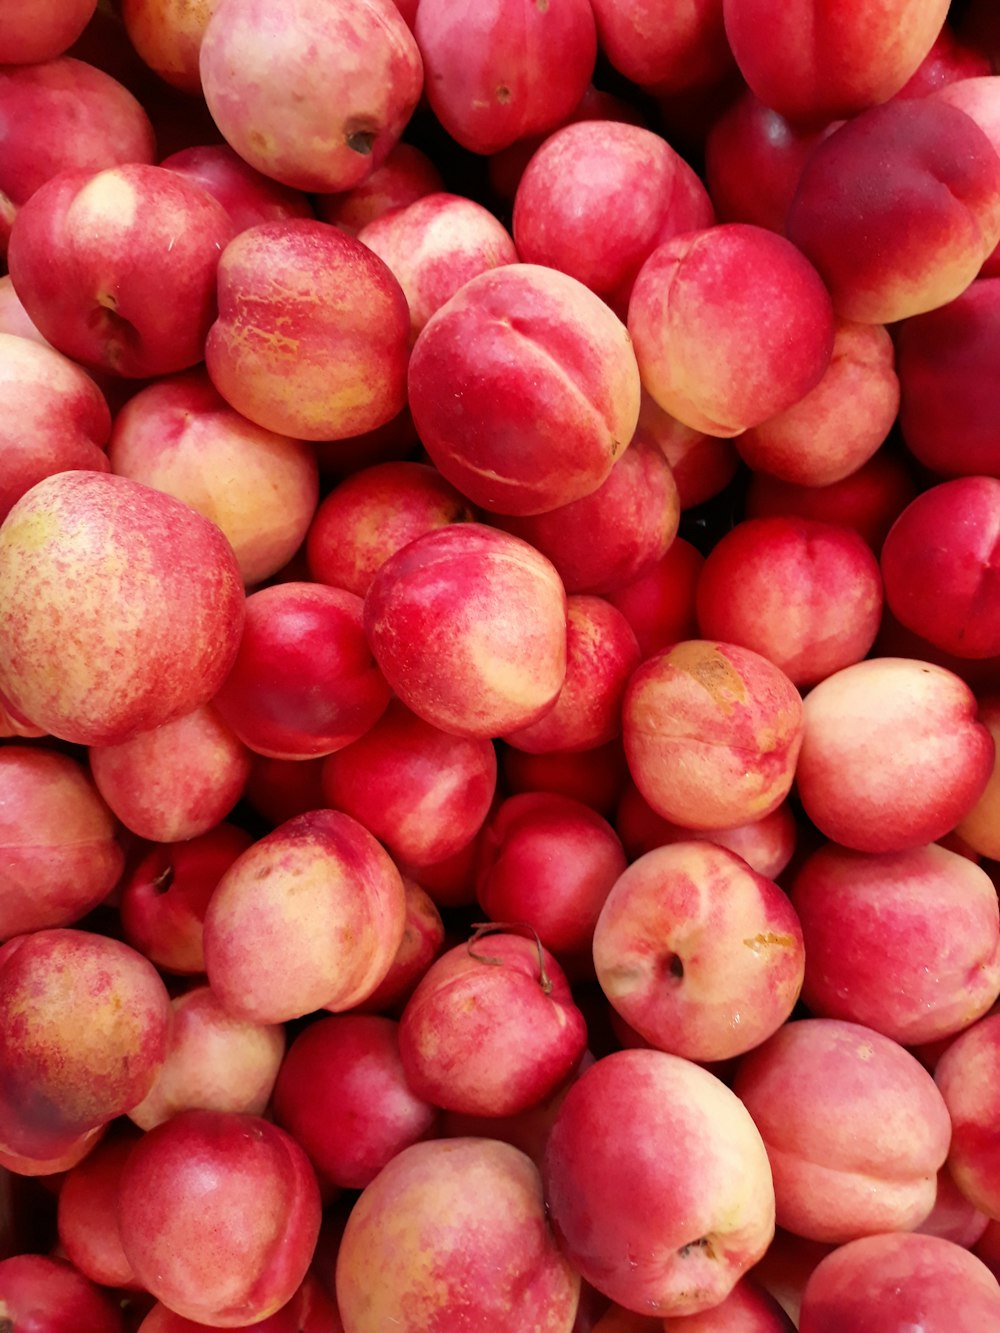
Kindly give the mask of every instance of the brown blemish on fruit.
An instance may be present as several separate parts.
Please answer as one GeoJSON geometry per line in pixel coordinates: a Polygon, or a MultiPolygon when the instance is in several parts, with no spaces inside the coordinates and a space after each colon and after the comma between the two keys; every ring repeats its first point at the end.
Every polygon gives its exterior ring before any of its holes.
{"type": "Polygon", "coordinates": [[[497,101],[504,105],[508,104],[511,101],[512,95],[510,88],[505,85],[499,85],[496,90],[496,95],[497,101]]]}
{"type": "Polygon", "coordinates": [[[788,948],[794,947],[795,941],[791,935],[771,932],[762,932],[755,936],[743,940],[744,945],[757,954],[762,953],[766,947],[775,945],[788,948]]]}
{"type": "Polygon", "coordinates": [[[686,1258],[693,1252],[697,1250],[703,1251],[704,1257],[711,1259],[715,1257],[711,1241],[708,1237],[702,1237],[679,1248],[677,1252],[680,1258],[686,1258]]]}
{"type": "Polygon", "coordinates": [[[744,704],[747,700],[747,691],[744,681],[732,664],[717,648],[709,647],[696,641],[676,645],[670,652],[667,659],[671,666],[688,675],[708,693],[719,710],[726,715],[731,714],[737,702],[744,704]]]}
{"type": "Polygon", "coordinates": [[[375,131],[358,129],[347,133],[346,138],[346,145],[353,151],[365,156],[371,154],[376,137],[375,131]]]}

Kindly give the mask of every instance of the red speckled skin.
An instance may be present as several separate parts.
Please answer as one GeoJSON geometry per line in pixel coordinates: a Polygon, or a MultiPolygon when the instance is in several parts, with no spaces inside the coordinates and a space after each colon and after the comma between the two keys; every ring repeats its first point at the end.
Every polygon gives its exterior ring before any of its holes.
{"type": "Polygon", "coordinates": [[[901,394],[900,427],[909,450],[921,463],[943,477],[974,475],[1000,476],[1000,417],[995,396],[990,391],[993,360],[1000,332],[1000,278],[977,280],[957,298],[941,308],[905,321],[899,328],[897,352],[901,394]]]}
{"type": "Polygon", "coordinates": [[[365,596],[380,566],[398,550],[426,532],[449,523],[473,520],[472,506],[433,468],[421,463],[404,461],[374,464],[345,479],[327,495],[314,516],[307,538],[307,554],[310,573],[316,581],[365,596]]]}
{"type": "Polygon", "coordinates": [[[623,614],[602,598],[580,595],[567,598],[567,677],[553,708],[534,724],[504,736],[507,744],[531,753],[585,752],[614,741],[621,733],[622,703],[628,680],[642,658],[635,637],[623,614]]]}
{"type": "Polygon", "coordinates": [[[226,144],[193,147],[179,151],[163,159],[160,165],[191,180],[214,196],[228,212],[238,233],[260,223],[296,217],[309,219],[315,215],[305,194],[286,187],[254,170],[226,144]]]}
{"type": "Polygon", "coordinates": [[[0,1145],[15,1153],[36,1158],[55,1157],[86,1132],[128,1111],[149,1092],[166,1056],[171,1011],[166,988],[151,964],[126,944],[81,930],[52,929],[14,938],[0,950],[0,1061],[5,1072],[0,1091],[0,1145]]]}
{"type": "Polygon", "coordinates": [[[739,456],[731,440],[708,434],[685,424],[663,410],[644,389],[641,395],[639,419],[632,441],[633,445],[644,441],[657,445],[672,469],[682,511],[697,506],[719,494],[735,476],[739,465],[739,456]]]}
{"type": "Polygon", "coordinates": [[[866,656],[879,629],[883,598],[877,562],[862,537],[839,526],[794,518],[746,520],[724,536],[706,558],[697,589],[697,611],[702,635],[749,647],[781,668],[795,685],[810,685],[866,656]]]}
{"type": "MultiPolygon", "coordinates": [[[[231,1326],[231,1333],[345,1333],[334,1303],[315,1278],[308,1275],[299,1290],[282,1309],[264,1319],[245,1325],[231,1326]]],[[[210,1326],[183,1318],[157,1303],[139,1327],[138,1333],[204,1333],[210,1326]]]]}
{"type": "Polygon", "coordinates": [[[924,1219],[934,1205],[937,1172],[947,1157],[951,1126],[946,1106],[929,1073],[902,1046],[867,1027],[832,1019],[808,1019],[784,1025],[774,1036],[742,1059],[732,1088],[751,1114],[767,1146],[775,1188],[778,1224],[808,1239],[839,1243],[882,1231],[911,1229],[924,1219]]]}
{"type": "Polygon", "coordinates": [[[747,494],[747,518],[794,516],[838,524],[856,531],[877,554],[894,520],[916,492],[914,481],[905,463],[894,453],[882,448],[854,473],[838,482],[819,487],[787,482],[763,473],[753,473],[747,494]]]}
{"type": "Polygon", "coordinates": [[[380,720],[363,737],[326,759],[322,775],[323,793],[329,805],[353,816],[380,839],[398,859],[416,867],[447,859],[474,838],[486,817],[496,789],[496,754],[489,739],[454,737],[430,725],[393,700],[380,720]]]}
{"type": "Polygon", "coordinates": [[[4,461],[0,490],[0,523],[13,505],[33,484],[57,472],[77,469],[104,472],[110,469],[104,448],[111,429],[111,415],[101,391],[84,371],[65,357],[12,332],[0,334],[0,393],[6,406],[0,428],[0,446],[4,461]]]}
{"type": "Polygon", "coordinates": [[[692,544],[677,537],[660,560],[630,581],[620,585],[607,595],[608,601],[623,613],[635,633],[642,661],[672,644],[696,636],[695,591],[705,557],[692,544]]]}
{"type": "Polygon", "coordinates": [[[218,268],[219,319],[210,329],[203,352],[212,382],[230,405],[260,426],[298,439],[339,440],[377,429],[401,412],[406,402],[406,373],[409,344],[409,316],[405,296],[387,266],[372,252],[328,223],[301,218],[261,224],[241,233],[227,249],[218,268]]]}
{"type": "Polygon", "coordinates": [[[0,115],[5,126],[17,125],[17,133],[3,132],[3,160],[0,169],[0,252],[5,252],[13,213],[44,183],[65,170],[95,171],[120,164],[155,161],[155,145],[151,123],[136,98],[107,74],[79,60],[65,58],[41,64],[0,68],[0,115]]]}
{"type": "Polygon", "coordinates": [[[478,203],[452,194],[440,192],[425,196],[406,207],[374,220],[360,231],[357,238],[379,255],[394,273],[406,294],[410,312],[412,334],[415,339],[432,314],[449,300],[467,281],[492,268],[518,262],[518,252],[509,233],[495,216],[478,203]]]}
{"type": "Polygon", "coordinates": [[[850,116],[884,101],[903,87],[933,46],[948,12],[948,0],[876,0],[862,11],[855,4],[839,0],[724,0],[725,31],[741,72],[758,98],[791,120],[822,124],[839,116],[850,116]]]}
{"type": "Polygon", "coordinates": [[[210,987],[195,985],[172,1000],[173,1019],[170,1046],[162,1069],[148,1096],[129,1112],[129,1118],[143,1130],[149,1130],[180,1112],[194,1107],[264,1116],[285,1050],[285,1029],[279,1025],[254,1024],[228,1014],[210,987]]]}
{"type": "Polygon", "coordinates": [[[421,440],[440,472],[476,505],[501,513],[521,515],[542,513],[588,495],[602,483],[635,431],[639,408],[639,374],[625,326],[602,301],[574,278],[535,264],[508,264],[475,277],[430,318],[414,345],[408,373],[410,407],[421,440]]]}
{"type": "Polygon", "coordinates": [[[11,235],[7,260],[14,286],[31,319],[51,344],[84,365],[132,379],[176,372],[196,364],[202,357],[205,338],[216,312],[216,272],[221,254],[233,235],[233,225],[224,208],[206,190],[161,167],[139,163],[96,172],[66,171],[39,188],[19,211],[11,235]],[[170,292],[171,300],[150,301],[150,291],[170,292]]]}
{"type": "Polygon", "coordinates": [[[234,660],[243,626],[245,598],[235,555],[219,529],[178,500],[136,482],[111,475],[77,471],[56,474],[38,483],[16,504],[0,529],[0,694],[16,711],[60,738],[88,745],[112,745],[189,712],[215,695],[234,660]]]}
{"type": "Polygon", "coordinates": [[[887,437],[898,413],[900,389],[894,366],[895,351],[891,336],[883,326],[842,321],[837,324],[831,361],[820,383],[800,401],[768,421],[746,431],[734,443],[740,455],[749,466],[794,483],[812,486],[826,486],[848,477],[871,458],[887,437]]]}
{"type": "Polygon", "coordinates": [[[228,142],[253,168],[290,187],[311,192],[347,191],[362,181],[381,164],[402,133],[417,104],[423,85],[422,56],[410,31],[392,0],[341,0],[334,6],[317,6],[310,0],[290,0],[279,10],[266,0],[234,0],[216,9],[206,28],[199,59],[203,93],[213,117],[228,142]],[[351,146],[358,132],[366,137],[362,147],[351,146]]]}
{"type": "Polygon", "coordinates": [[[380,568],[365,599],[364,621],[372,651],[390,686],[406,706],[429,723],[456,735],[477,738],[498,736],[537,720],[553,705],[564,682],[566,670],[566,595],[552,563],[522,540],[481,524],[456,524],[433,530],[401,549],[380,568]]]}
{"type": "Polygon", "coordinates": [[[103,1286],[135,1289],[138,1285],[123,1251],[116,1207],[122,1172],[136,1140],[134,1134],[106,1138],[93,1149],[82,1162],[69,1172],[59,1192],[58,1205],[58,1229],[60,1242],[68,1258],[86,1276],[103,1286]]]}
{"type": "Polygon", "coordinates": [[[245,585],[257,585],[280,571],[300,548],[318,501],[318,467],[314,445],[260,428],[233,410],[211,384],[203,368],[157,381],[130,398],[117,414],[107,452],[113,471],[176,496],[221,528],[234,549],[245,585]]]}
{"type": "Polygon", "coordinates": [[[706,841],[688,841],[656,848],[631,864],[611,888],[594,930],[593,953],[598,982],[617,1012],[650,1045],[697,1062],[715,1062],[737,1056],[766,1040],[788,1019],[800,993],[805,963],[802,933],[796,913],[783,892],[769,879],[756,873],[737,854],[706,841]]]}
{"type": "Polygon", "coordinates": [[[131,45],[145,64],[167,83],[194,97],[200,97],[199,51],[209,19],[218,6],[219,0],[122,0],[120,7],[120,21],[131,45]]]}
{"type": "Polygon", "coordinates": [[[687,0],[682,4],[664,4],[662,0],[593,0],[601,47],[614,67],[635,83],[662,93],[678,92],[690,86],[704,87],[716,83],[732,69],[732,59],[724,31],[721,0],[687,0]]]}
{"type": "Polygon", "coordinates": [[[419,1096],[445,1109],[476,1115],[512,1116],[542,1100],[566,1079],[583,1054],[587,1038],[586,1021],[574,1003],[565,974],[551,954],[525,935],[499,933],[453,948],[433,962],[403,1010],[398,1041],[408,1084],[419,1096]],[[543,962],[551,987],[546,992],[541,976],[543,962]]]}
{"type": "Polygon", "coordinates": [[[354,1012],[397,1015],[432,962],[442,951],[445,939],[445,929],[440,913],[432,898],[414,879],[404,876],[406,899],[406,922],[403,939],[385,978],[366,1000],[355,1006],[354,1012]]]}
{"type": "Polygon", "coordinates": [[[0,901],[0,941],[26,932],[72,924],[105,898],[114,887],[124,866],[124,853],[116,838],[117,823],[79,763],[69,756],[44,748],[8,744],[0,748],[0,845],[3,867],[3,892],[0,901]]]}
{"type": "Polygon", "coordinates": [[[907,628],[947,652],[964,658],[988,658],[1000,655],[1000,578],[996,575],[1000,558],[1000,479],[985,476],[958,478],[923,491],[898,517],[882,546],[881,563],[888,603],[895,616],[907,628]]]}
{"type": "Polygon", "coordinates": [[[567,125],[549,137],[528,163],[517,189],[513,213],[513,229],[519,255],[524,262],[543,264],[572,275],[624,314],[635,276],[653,249],[677,234],[711,226],[715,219],[714,209],[703,184],[684,160],[659,136],[646,129],[610,120],[590,120],[567,125]]]}
{"type": "Polygon", "coordinates": [[[542,514],[519,518],[497,516],[497,525],[532,544],[553,562],[568,592],[606,594],[642,573],[665,555],[676,534],[680,516],[680,500],[670,465],[656,443],[639,439],[620,455],[602,485],[586,496],[542,514]]]}
{"type": "Polygon", "coordinates": [[[512,794],[527,792],[552,792],[579,801],[606,816],[611,812],[620,796],[628,777],[627,765],[620,737],[592,750],[573,752],[556,752],[535,755],[507,746],[501,750],[501,769],[506,789],[512,794]]]}
{"type": "Polygon", "coordinates": [[[315,201],[318,217],[337,226],[348,235],[355,235],[365,226],[392,209],[405,207],[426,195],[443,190],[443,180],[436,166],[421,150],[401,141],[390,152],[383,163],[353,189],[328,195],[320,194],[315,201]]]}
{"type": "Polygon", "coordinates": [[[466,0],[420,0],[414,30],[424,60],[427,97],[433,111],[449,134],[467,149],[482,154],[492,154],[529,135],[556,128],[569,117],[585,93],[594,68],[597,49],[595,20],[590,4],[575,0],[466,0]]]}
{"type": "Polygon", "coordinates": [[[489,920],[527,922],[537,931],[543,943],[562,959],[568,958],[579,964],[584,955],[589,962],[594,926],[612,886],[625,869],[627,862],[618,837],[608,822],[584,804],[553,793],[531,792],[508,797],[498,808],[481,839],[476,868],[476,891],[480,903],[489,920]]]}
{"type": "Polygon", "coordinates": [[[671,822],[697,829],[727,828],[764,817],[781,804],[791,789],[803,735],[803,703],[794,685],[778,667],[752,650],[731,643],[688,639],[645,661],[631,677],[623,707],[623,737],[633,779],[652,809],[671,822]]]}
{"type": "Polygon", "coordinates": [[[128,942],[161,969],[173,973],[194,975],[204,972],[202,937],[204,912],[220,876],[253,841],[250,835],[236,826],[222,823],[207,833],[178,844],[152,848],[132,870],[121,891],[120,908],[122,927],[128,942]]]}
{"type": "Polygon", "coordinates": [[[405,893],[400,875],[387,853],[369,832],[347,815],[320,809],[291,819],[248,849],[226,872],[213,894],[205,920],[204,945],[209,982],[228,1011],[261,1023],[281,1023],[325,1007],[340,1011],[366,999],[387,974],[403,936],[406,912],[405,893]]]}
{"type": "Polygon", "coordinates": [[[963,1333],[988,1329],[1000,1320],[1000,1288],[987,1267],[964,1248],[939,1238],[899,1233],[869,1237],[841,1247],[819,1263],[805,1288],[798,1333],[906,1333],[916,1328],[935,1333],[957,1328],[963,1333]]]}
{"type": "Polygon", "coordinates": [[[44,1329],[45,1333],[123,1333],[124,1327],[122,1316],[112,1297],[87,1279],[68,1263],[36,1254],[23,1254],[0,1261],[0,1319],[12,1320],[12,1327],[17,1333],[44,1329]]]}
{"type": "Polygon", "coordinates": [[[953,1129],[948,1165],[953,1178],[968,1200],[992,1218],[997,1211],[1000,1198],[1000,1154],[997,1149],[996,1125],[997,1103],[997,1071],[1000,1067],[1000,1018],[989,1015],[956,1037],[941,1057],[935,1069],[935,1078],[951,1116],[953,1129]]]}
{"type": "Polygon", "coordinates": [[[976,720],[977,701],[970,688],[950,671],[925,661],[892,657],[868,658],[829,676],[812,690],[805,701],[805,732],[796,773],[797,791],[807,814],[826,837],[854,850],[891,853],[931,842],[949,832],[971,810],[985,788],[993,767],[995,747],[989,730],[976,720]]]}
{"type": "Polygon", "coordinates": [[[860,114],[818,145],[806,163],[788,212],[786,234],[817,268],[830,292],[838,317],[868,323],[889,323],[937,308],[958,297],[975,277],[1000,238],[1000,161],[988,137],[967,114],[935,98],[890,102],[860,114]]]}
{"type": "Polygon", "coordinates": [[[571,1333],[579,1299],[580,1278],[559,1251],[548,1223],[538,1170],[526,1155],[506,1144],[477,1137],[419,1143],[398,1154],[361,1196],[348,1219],[336,1266],[337,1297],[345,1327],[353,1333],[383,1333],[395,1325],[428,1333],[496,1333],[500,1328],[529,1333],[571,1333]]]}
{"type": "Polygon", "coordinates": [[[743,858],[751,868],[770,879],[776,879],[791,860],[796,841],[796,825],[794,816],[787,801],[762,819],[728,829],[701,831],[687,829],[663,819],[653,811],[631,782],[623,792],[616,809],[614,823],[630,861],[657,847],[680,841],[705,840],[727,848],[743,858]]]}
{"type": "Polygon", "coordinates": [[[587,1281],[611,1299],[633,1311],[663,1316],[692,1314],[718,1304],[766,1249],[774,1231],[773,1196],[765,1148],[747,1111],[725,1085],[701,1067],[657,1050],[628,1050],[605,1056],[573,1082],[560,1108],[545,1151],[543,1177],[550,1216],[560,1244],[587,1281]]]}
{"type": "Polygon", "coordinates": [[[283,1063],[274,1094],[274,1118],[304,1147],[321,1178],[347,1189],[363,1189],[405,1146],[433,1136],[439,1110],[416,1095],[407,1083],[399,1053],[398,1025],[387,1017],[347,1014],[327,1018],[311,1025],[295,1039],[283,1063]]]}
{"type": "Polygon", "coordinates": [[[184,716],[115,746],[91,748],[90,767],[101,794],[128,829],[152,842],[180,842],[211,830],[230,812],[242,793],[249,771],[249,753],[212,707],[205,705],[184,716]]]}
{"type": "Polygon", "coordinates": [[[374,659],[363,629],[363,599],[337,588],[305,582],[287,582],[265,588],[248,597],[246,624],[234,665],[215,698],[214,707],[236,735],[255,752],[276,758],[310,758],[329,754],[359,739],[377,722],[389,702],[390,690],[374,659]]]}
{"type": "Polygon", "coordinates": [[[830,363],[835,329],[831,301],[819,273],[794,245],[769,230],[741,223],[729,223],[675,237],[653,251],[636,278],[628,310],[628,328],[635,346],[643,387],[660,407],[690,427],[716,436],[732,437],[793,405],[818,384],[830,363]]]}
{"type": "Polygon", "coordinates": [[[711,1310],[677,1319],[668,1318],[663,1321],[661,1333],[794,1333],[795,1326],[775,1298],[748,1279],[742,1279],[723,1302],[711,1310]]]}
{"type": "Polygon", "coordinates": [[[711,198],[721,221],[750,223],[783,234],[788,209],[804,164],[815,145],[830,129],[798,128],[762,102],[748,89],[715,120],[705,143],[705,173],[711,198]]]}
{"type": "Polygon", "coordinates": [[[286,1132],[258,1117],[189,1109],[145,1134],[134,1149],[123,1172],[118,1205],[125,1253],[145,1288],[179,1314],[220,1327],[236,1327],[274,1313],[292,1297],[305,1276],[315,1248],[321,1217],[320,1195],[315,1176],[304,1152],[286,1132]]]}
{"type": "Polygon", "coordinates": [[[827,844],[807,858],[796,877],[790,893],[802,923],[806,944],[806,971],[803,998],[813,1014],[865,1024],[909,1047],[950,1037],[983,1015],[1000,995],[1000,926],[995,889],[988,875],[971,860],[934,844],[876,857],[827,844]],[[948,919],[948,932],[940,932],[939,921],[948,919]],[[870,961],[877,952],[880,967],[873,968],[870,961]]]}

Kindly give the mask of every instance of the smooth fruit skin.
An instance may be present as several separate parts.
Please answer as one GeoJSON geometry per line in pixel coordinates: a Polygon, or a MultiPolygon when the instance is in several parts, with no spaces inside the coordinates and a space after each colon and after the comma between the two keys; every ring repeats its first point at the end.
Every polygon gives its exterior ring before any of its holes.
{"type": "Polygon", "coordinates": [[[576,279],[539,264],[507,264],[473,278],[431,316],[415,342],[408,372],[410,408],[423,445],[442,474],[473,503],[494,512],[517,515],[539,514],[584,497],[599,487],[630,440],[638,420],[640,387],[635,355],[625,326],[603,301],[576,279]]]}
{"type": "Polygon", "coordinates": [[[227,1011],[260,1023],[283,1023],[326,1007],[339,1012],[367,999],[387,974],[403,937],[406,916],[405,889],[394,863],[372,834],[347,815],[320,809],[291,819],[255,843],[229,867],[214,891],[205,917],[204,948],[209,982],[227,1011]]]}
{"type": "Polygon", "coordinates": [[[724,0],[723,10],[727,37],[743,76],[760,101],[793,121],[821,125],[837,117],[851,116],[894,96],[915,72],[939,34],[948,10],[947,0],[881,0],[863,10],[847,0],[724,0]]]}
{"type": "Polygon", "coordinates": [[[95,172],[67,170],[40,187],[20,210],[11,232],[8,260],[12,281],[33,322],[57,349],[90,368],[133,379],[169,374],[195,365],[202,359],[205,339],[216,313],[216,275],[220,256],[235,232],[225,208],[201,187],[159,166],[132,163],[95,172]],[[149,300],[151,291],[170,292],[170,300],[149,300]]]}
{"type": "Polygon", "coordinates": [[[596,26],[591,6],[583,0],[549,0],[544,5],[528,0],[420,0],[414,26],[425,67],[425,91],[432,110],[451,137],[474,153],[493,154],[532,134],[546,132],[565,122],[583,97],[593,71],[597,49],[596,26]]]}
{"type": "Polygon", "coordinates": [[[461,1138],[416,1144],[398,1153],[361,1195],[348,1218],[336,1265],[336,1293],[345,1333],[382,1333],[398,1325],[411,1333],[494,1333],[501,1329],[535,1330],[539,1333],[572,1333],[579,1300],[580,1278],[559,1249],[549,1225],[538,1170],[525,1154],[505,1143],[481,1138],[461,1138]]]}
{"type": "Polygon", "coordinates": [[[364,622],[372,652],[390,687],[412,712],[443,731],[470,738],[492,738],[531,724],[552,708],[564,683],[566,671],[566,593],[554,566],[528,543],[482,524],[461,524],[433,530],[401,549],[380,567],[364,601],[364,622]]]}
{"type": "Polygon", "coordinates": [[[989,138],[967,114],[943,102],[928,98],[887,102],[848,121],[816,147],[803,168],[787,217],[786,235],[817,268],[828,289],[838,318],[885,325],[938,308],[963,294],[1000,239],[1000,162],[989,138]]]}
{"type": "Polygon", "coordinates": [[[559,1110],[546,1147],[542,1173],[550,1216],[563,1250],[589,1283],[627,1309],[660,1316],[693,1314],[718,1304],[768,1247],[774,1232],[774,1207],[770,1171],[763,1142],[746,1109],[728,1088],[704,1069],[678,1057],[649,1049],[616,1052],[598,1061],[572,1084],[559,1110]]]}
{"type": "Polygon", "coordinates": [[[875,1236],[843,1245],[820,1262],[805,1287],[798,1333],[907,1333],[918,1328],[924,1333],[977,1333],[996,1326],[1000,1318],[1000,1288],[987,1266],[961,1246],[942,1239],[902,1232],[875,1236]]]}
{"type": "Polygon", "coordinates": [[[23,1254],[0,1260],[0,1319],[15,1333],[34,1333],[35,1329],[50,1333],[124,1333],[122,1315],[109,1294],[83,1276],[68,1263],[37,1254],[23,1254]]]}
{"type": "Polygon", "coordinates": [[[798,691],[782,670],[753,650],[714,640],[685,640],[644,661],[631,676],[623,704],[623,738],[631,774],[640,792],[657,814],[681,826],[703,830],[727,828],[765,817],[780,805],[790,791],[803,738],[803,705],[798,691]]]}
{"type": "Polygon", "coordinates": [[[9,743],[0,748],[0,855],[3,867],[0,901],[0,942],[16,935],[46,928],[71,925],[111,893],[125,865],[124,852],[117,839],[117,822],[77,760],[47,747],[29,747],[9,743]]]}
{"type": "Polygon", "coordinates": [[[880,1033],[859,1024],[830,1019],[810,1018],[783,1025],[769,1040],[742,1057],[732,1087],[761,1132],[771,1164],[779,1225],[807,1239],[837,1244],[884,1231],[913,1229],[934,1207],[938,1172],[947,1156],[951,1125],[946,1105],[927,1070],[908,1051],[880,1033]]]}
{"type": "Polygon", "coordinates": [[[595,927],[593,949],[598,980],[616,1011],[654,1047],[701,1062],[732,1058],[766,1040],[788,1019],[801,990],[805,961],[801,929],[794,909],[776,883],[753,871],[737,854],[708,842],[683,841],[653,850],[632,863],[612,887],[595,927]]]}
{"type": "Polygon", "coordinates": [[[805,701],[805,732],[796,773],[797,791],[807,814],[826,837],[850,849],[875,853],[903,851],[941,838],[969,813],[987,785],[995,758],[991,732],[976,719],[977,702],[970,688],[952,672],[928,662],[898,657],[869,658],[832,674],[813,689],[805,701]]]}
{"type": "Polygon", "coordinates": [[[395,5],[388,0],[340,0],[335,4],[317,4],[312,0],[291,0],[277,13],[266,0],[230,0],[215,11],[206,29],[198,58],[203,89],[212,116],[227,141],[253,168],[290,187],[311,192],[341,192],[356,186],[380,166],[399,138],[417,104],[424,78],[419,49],[395,5]]]}
{"type": "Polygon", "coordinates": [[[286,1132],[259,1117],[189,1109],[146,1133],[133,1150],[124,1168],[119,1195],[119,1214],[125,1253],[143,1286],[177,1313],[219,1327],[238,1327],[273,1314],[291,1298],[305,1276],[315,1248],[321,1218],[320,1189],[305,1153],[286,1132]]]}

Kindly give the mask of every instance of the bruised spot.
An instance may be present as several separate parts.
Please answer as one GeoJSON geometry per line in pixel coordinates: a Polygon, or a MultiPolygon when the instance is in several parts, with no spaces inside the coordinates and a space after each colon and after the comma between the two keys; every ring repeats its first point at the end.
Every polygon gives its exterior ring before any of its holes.
{"type": "Polygon", "coordinates": [[[508,86],[501,84],[496,88],[496,97],[498,102],[502,105],[506,105],[512,100],[512,93],[508,86]]]}
{"type": "Polygon", "coordinates": [[[705,645],[696,641],[676,645],[670,652],[667,661],[677,670],[688,675],[709,694],[715,704],[723,714],[728,715],[733,711],[734,702],[747,703],[747,691],[743,679],[729,660],[715,648],[706,649],[705,645]]]}

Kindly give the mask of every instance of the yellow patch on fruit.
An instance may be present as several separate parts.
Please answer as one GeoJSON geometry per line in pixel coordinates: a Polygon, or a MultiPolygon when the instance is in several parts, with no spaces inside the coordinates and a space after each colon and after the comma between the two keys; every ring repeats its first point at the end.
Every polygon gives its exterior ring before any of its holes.
{"type": "Polygon", "coordinates": [[[114,168],[97,174],[79,192],[67,211],[67,223],[71,230],[79,236],[89,232],[106,247],[109,225],[124,230],[133,226],[139,209],[139,199],[132,185],[114,168]]]}
{"type": "Polygon", "coordinates": [[[736,703],[746,703],[747,691],[743,679],[726,657],[716,649],[708,649],[700,642],[692,641],[676,645],[668,655],[669,664],[689,676],[709,694],[719,710],[727,716],[732,713],[736,703]]]}

